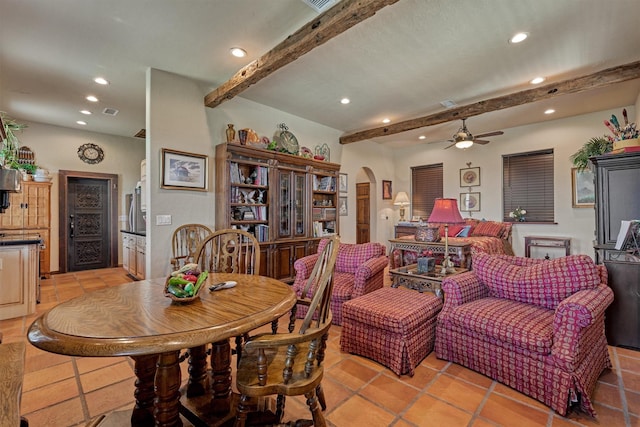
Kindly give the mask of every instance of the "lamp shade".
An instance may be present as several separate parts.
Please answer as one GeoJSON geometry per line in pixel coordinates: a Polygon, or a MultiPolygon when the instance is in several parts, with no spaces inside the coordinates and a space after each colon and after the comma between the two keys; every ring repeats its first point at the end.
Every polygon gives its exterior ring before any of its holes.
{"type": "Polygon", "coordinates": [[[427,222],[432,223],[454,224],[465,223],[459,211],[456,199],[450,198],[437,198],[435,201],[434,207],[427,222]]]}
{"type": "Polygon", "coordinates": [[[408,196],[406,192],[400,191],[402,192],[398,192],[394,201],[394,205],[404,206],[405,205],[409,205],[410,201],[408,196]]]}
{"type": "Polygon", "coordinates": [[[473,140],[469,140],[467,139],[465,140],[459,141],[455,143],[455,146],[460,149],[465,149],[471,147],[473,144],[473,140]]]}

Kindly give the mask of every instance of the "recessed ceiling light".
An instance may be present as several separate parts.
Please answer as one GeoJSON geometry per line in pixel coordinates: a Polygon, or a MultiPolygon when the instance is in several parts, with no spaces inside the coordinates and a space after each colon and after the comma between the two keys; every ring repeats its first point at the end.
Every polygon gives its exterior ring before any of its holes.
{"type": "Polygon", "coordinates": [[[543,77],[536,77],[529,82],[532,84],[539,84],[545,81],[545,78],[543,77]]]}
{"type": "Polygon", "coordinates": [[[78,124],[81,125],[87,125],[87,123],[85,121],[79,120],[75,122],[78,124]]]}
{"type": "Polygon", "coordinates": [[[343,104],[345,104],[345,105],[350,103],[350,99],[348,98],[342,98],[340,102],[343,104]]]}
{"type": "Polygon", "coordinates": [[[91,111],[87,110],[80,110],[80,114],[81,113],[85,115],[91,115],[92,113],[91,111]]]}
{"type": "Polygon", "coordinates": [[[417,138],[421,140],[427,139],[426,138],[426,136],[422,135],[421,135],[417,138]]]}
{"type": "Polygon", "coordinates": [[[381,122],[386,124],[390,122],[391,120],[389,118],[385,118],[382,120],[383,121],[381,122]]]}
{"type": "Polygon", "coordinates": [[[548,109],[544,111],[544,114],[548,114],[547,115],[555,113],[555,109],[548,109]]]}
{"type": "Polygon", "coordinates": [[[515,44],[519,43],[523,41],[527,38],[529,34],[525,32],[521,32],[516,34],[510,39],[510,43],[515,44]]]}
{"type": "Polygon", "coordinates": [[[109,81],[102,77],[96,77],[95,79],[94,77],[94,82],[101,85],[108,85],[109,83],[109,81]]]}
{"type": "Polygon", "coordinates": [[[86,101],[87,100],[91,102],[98,102],[98,98],[92,95],[90,95],[86,97],[86,101]]]}
{"type": "Polygon", "coordinates": [[[247,52],[243,49],[238,47],[234,47],[230,49],[231,54],[236,57],[241,58],[246,56],[247,54],[247,52]]]}

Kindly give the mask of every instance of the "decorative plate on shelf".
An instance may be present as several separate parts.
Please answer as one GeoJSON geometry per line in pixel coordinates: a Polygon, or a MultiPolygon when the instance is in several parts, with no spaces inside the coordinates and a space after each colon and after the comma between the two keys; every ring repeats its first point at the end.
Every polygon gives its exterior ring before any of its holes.
{"type": "Polygon", "coordinates": [[[276,141],[278,149],[287,153],[292,154],[299,154],[299,145],[296,137],[289,131],[287,126],[283,122],[277,126],[281,129],[275,133],[274,140],[276,141]]]}

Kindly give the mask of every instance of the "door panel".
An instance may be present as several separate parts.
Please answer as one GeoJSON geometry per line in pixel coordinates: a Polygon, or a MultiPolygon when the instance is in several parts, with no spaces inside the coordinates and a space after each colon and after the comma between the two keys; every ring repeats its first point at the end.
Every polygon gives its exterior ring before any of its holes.
{"type": "Polygon", "coordinates": [[[370,183],[356,183],[356,214],[357,216],[356,243],[365,243],[370,242],[370,183]]]}
{"type": "Polygon", "coordinates": [[[67,231],[68,235],[67,258],[68,271],[75,271],[100,268],[105,268],[109,266],[110,247],[109,232],[110,228],[109,217],[110,210],[109,203],[109,189],[107,180],[86,178],[70,178],[67,202],[67,231]]]}

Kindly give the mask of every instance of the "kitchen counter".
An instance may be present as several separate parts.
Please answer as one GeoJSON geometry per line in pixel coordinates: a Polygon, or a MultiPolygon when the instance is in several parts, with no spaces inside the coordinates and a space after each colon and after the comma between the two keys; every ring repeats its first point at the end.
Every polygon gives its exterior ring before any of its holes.
{"type": "Polygon", "coordinates": [[[39,234],[27,234],[29,233],[10,234],[0,233],[0,246],[11,246],[31,244],[40,244],[44,242],[39,234]]]}
{"type": "Polygon", "coordinates": [[[120,230],[120,232],[134,235],[146,237],[146,232],[140,232],[125,230],[120,230]]]}

